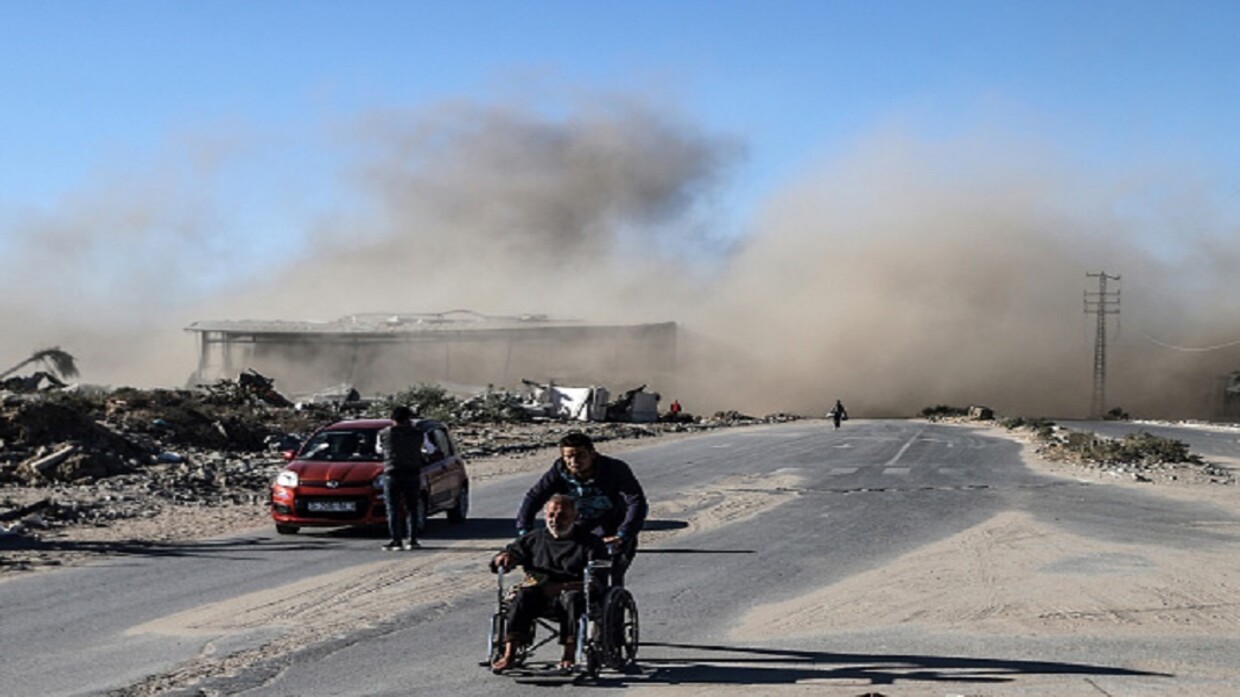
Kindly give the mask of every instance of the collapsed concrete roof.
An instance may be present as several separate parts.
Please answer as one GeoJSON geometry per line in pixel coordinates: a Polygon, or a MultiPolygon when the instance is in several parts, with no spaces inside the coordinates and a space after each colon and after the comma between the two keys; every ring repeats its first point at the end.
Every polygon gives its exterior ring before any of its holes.
{"type": "Polygon", "coordinates": [[[229,320],[192,322],[185,330],[193,332],[218,332],[236,334],[374,334],[380,335],[407,334],[440,331],[464,331],[562,327],[596,326],[574,319],[555,319],[543,314],[529,314],[514,316],[487,315],[469,310],[453,310],[439,313],[365,313],[349,315],[333,321],[287,320],[229,320]]]}
{"type": "Polygon", "coordinates": [[[332,321],[247,320],[199,321],[184,328],[199,336],[199,366],[189,381],[196,385],[234,376],[240,369],[253,368],[279,379],[282,389],[309,393],[328,384],[350,384],[361,390],[395,390],[421,381],[472,385],[511,385],[523,378],[587,383],[651,384],[668,390],[676,372],[677,324],[670,322],[625,325],[592,323],[574,319],[558,319],[539,314],[512,316],[485,315],[468,309],[436,313],[368,313],[351,315],[332,321]]]}

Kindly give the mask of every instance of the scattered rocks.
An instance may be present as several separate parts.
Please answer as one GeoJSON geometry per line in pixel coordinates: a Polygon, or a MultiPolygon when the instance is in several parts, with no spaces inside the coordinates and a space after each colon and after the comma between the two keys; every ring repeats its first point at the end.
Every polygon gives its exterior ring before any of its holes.
{"type": "Polygon", "coordinates": [[[1043,424],[1034,430],[1037,454],[1048,460],[1067,463],[1143,483],[1217,484],[1235,485],[1235,476],[1230,469],[1208,461],[1189,451],[1187,444],[1177,440],[1154,436],[1145,432],[1132,433],[1120,439],[1105,438],[1092,433],[1043,424]]]}

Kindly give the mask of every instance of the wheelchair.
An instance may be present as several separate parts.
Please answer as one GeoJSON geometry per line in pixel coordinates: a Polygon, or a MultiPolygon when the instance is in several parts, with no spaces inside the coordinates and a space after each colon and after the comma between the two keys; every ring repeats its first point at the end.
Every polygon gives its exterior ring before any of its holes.
{"type": "MultiPolygon", "coordinates": [[[[611,560],[590,561],[583,573],[584,587],[584,610],[577,619],[575,664],[572,672],[581,677],[595,679],[604,667],[623,673],[635,665],[639,642],[639,625],[637,604],[627,588],[612,584],[611,560]]],[[[503,654],[510,607],[520,586],[507,580],[503,569],[497,569],[497,609],[491,617],[486,660],[479,665],[489,666],[503,654]]],[[[529,659],[538,648],[558,640],[560,630],[558,617],[542,616],[535,621],[533,640],[527,645],[515,648],[513,667],[536,673],[529,659]]]]}

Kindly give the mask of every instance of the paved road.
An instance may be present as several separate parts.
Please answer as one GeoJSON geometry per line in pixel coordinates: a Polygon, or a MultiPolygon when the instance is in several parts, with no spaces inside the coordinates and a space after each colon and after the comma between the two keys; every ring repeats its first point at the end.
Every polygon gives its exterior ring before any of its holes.
{"type": "MultiPolygon", "coordinates": [[[[625,455],[644,483],[657,513],[628,581],[640,604],[643,642],[637,674],[605,674],[602,684],[680,693],[748,694],[813,689],[815,694],[949,695],[1226,693],[1210,675],[1240,673],[1240,640],[986,637],[902,627],[740,643],[728,637],[739,615],[758,604],[794,597],[869,570],[981,523],[1002,511],[1017,510],[1094,539],[1185,548],[1235,544],[1236,516],[1216,508],[1173,501],[1123,489],[1043,477],[1023,467],[1016,444],[973,429],[920,422],[853,420],[837,431],[820,421],[733,430],[661,443],[625,455]],[[1172,653],[1203,669],[1167,675],[1136,668],[1172,653]]],[[[148,677],[191,665],[205,677],[200,684],[169,683],[177,694],[312,695],[546,695],[548,687],[491,675],[478,666],[494,597],[482,564],[510,535],[515,504],[536,475],[528,474],[477,486],[471,520],[461,527],[434,520],[426,550],[396,559],[378,552],[379,537],[329,531],[285,539],[262,533],[121,558],[109,563],[0,583],[3,623],[0,695],[145,694],[160,683],[148,677]],[[317,613],[347,618],[321,626],[315,644],[289,652],[271,650],[289,628],[313,623],[317,613]],[[203,621],[212,607],[268,618],[259,623],[203,621]],[[418,590],[394,598],[389,592],[403,583],[418,590]],[[237,654],[226,676],[219,660],[237,654]],[[353,609],[367,621],[346,621],[353,609]]]]}

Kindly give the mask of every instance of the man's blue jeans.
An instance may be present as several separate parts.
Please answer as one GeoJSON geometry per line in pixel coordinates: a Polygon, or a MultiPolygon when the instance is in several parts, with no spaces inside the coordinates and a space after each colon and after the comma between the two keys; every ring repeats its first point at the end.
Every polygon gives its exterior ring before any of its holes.
{"type": "Polygon", "coordinates": [[[397,474],[385,476],[384,491],[388,525],[392,541],[399,542],[407,538],[416,541],[418,534],[415,517],[420,493],[420,474],[410,475],[397,474]]]}

